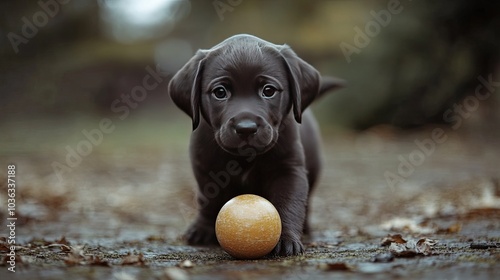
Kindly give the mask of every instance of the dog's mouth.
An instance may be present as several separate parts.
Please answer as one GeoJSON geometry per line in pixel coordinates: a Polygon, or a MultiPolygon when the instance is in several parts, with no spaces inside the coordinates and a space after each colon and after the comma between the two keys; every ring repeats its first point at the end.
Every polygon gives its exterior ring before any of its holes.
{"type": "Polygon", "coordinates": [[[267,126],[252,134],[248,135],[242,135],[237,133],[232,129],[228,129],[227,127],[223,127],[215,132],[215,138],[219,146],[228,153],[238,156],[253,156],[265,153],[271,149],[275,144],[278,137],[278,131],[269,126],[267,126]]]}

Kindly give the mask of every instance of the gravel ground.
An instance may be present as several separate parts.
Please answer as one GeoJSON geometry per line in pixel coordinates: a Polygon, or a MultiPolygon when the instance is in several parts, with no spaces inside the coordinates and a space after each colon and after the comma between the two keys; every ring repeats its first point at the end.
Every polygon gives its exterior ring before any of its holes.
{"type": "Polygon", "coordinates": [[[188,161],[186,138],[189,134],[189,122],[161,130],[160,122],[145,126],[139,121],[121,125],[79,161],[58,176],[54,171],[54,162],[66,164],[68,149],[75,149],[84,139],[80,130],[86,127],[90,130],[95,120],[76,123],[59,120],[26,125],[24,130],[16,123],[1,124],[2,131],[12,131],[0,147],[2,168],[6,169],[0,173],[0,218],[4,224],[0,231],[1,279],[272,279],[377,278],[494,279],[500,268],[500,188],[498,169],[500,149],[492,137],[479,137],[468,130],[456,131],[442,130],[447,139],[441,143],[431,142],[433,127],[403,133],[386,127],[380,127],[361,133],[324,133],[325,167],[321,181],[313,196],[311,214],[312,235],[304,239],[307,249],[303,256],[254,260],[235,260],[218,247],[187,247],[180,237],[194,217],[196,209],[193,199],[194,183],[188,161]],[[7,164],[16,164],[16,184],[15,273],[10,272],[7,200],[7,164]],[[32,127],[48,127],[36,131],[32,127]]]}

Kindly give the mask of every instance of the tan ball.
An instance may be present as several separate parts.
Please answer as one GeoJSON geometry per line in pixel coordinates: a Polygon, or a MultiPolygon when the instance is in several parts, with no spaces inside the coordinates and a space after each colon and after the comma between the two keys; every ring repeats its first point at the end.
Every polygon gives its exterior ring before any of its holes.
{"type": "Polygon", "coordinates": [[[282,226],[280,216],[274,205],[264,198],[256,195],[248,194],[235,197],[227,202],[221,209],[217,217],[215,226],[216,234],[219,243],[224,250],[232,256],[239,259],[254,259],[262,257],[270,253],[278,243],[281,233],[282,226]]]}

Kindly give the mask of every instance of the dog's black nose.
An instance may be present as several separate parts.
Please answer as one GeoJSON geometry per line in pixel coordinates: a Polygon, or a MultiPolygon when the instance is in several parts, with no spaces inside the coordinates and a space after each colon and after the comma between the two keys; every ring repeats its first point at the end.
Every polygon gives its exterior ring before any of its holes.
{"type": "Polygon", "coordinates": [[[257,132],[258,128],[256,123],[254,121],[248,120],[242,120],[235,125],[235,130],[237,134],[243,137],[247,137],[257,132]]]}

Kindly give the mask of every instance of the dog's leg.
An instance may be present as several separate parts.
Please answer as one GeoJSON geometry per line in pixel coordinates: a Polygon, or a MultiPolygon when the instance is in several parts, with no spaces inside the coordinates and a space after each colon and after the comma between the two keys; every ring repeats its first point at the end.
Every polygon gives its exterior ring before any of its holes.
{"type": "Polygon", "coordinates": [[[224,202],[220,199],[215,198],[213,199],[208,199],[200,194],[198,194],[198,202],[199,210],[198,215],[196,219],[191,225],[185,233],[185,237],[189,245],[214,245],[218,244],[215,232],[215,222],[218,212],[222,206],[224,202]]]}
{"type": "Polygon", "coordinates": [[[264,197],[268,199],[275,206],[279,213],[282,221],[282,233],[279,242],[272,252],[275,255],[284,256],[297,255],[303,253],[304,249],[301,238],[306,218],[306,210],[308,194],[308,183],[305,170],[299,167],[291,167],[291,170],[286,171],[282,170],[274,174],[280,174],[279,178],[275,178],[269,187],[264,189],[264,197]]]}
{"type": "Polygon", "coordinates": [[[235,195],[231,186],[219,185],[216,184],[211,177],[205,175],[211,173],[204,170],[195,169],[195,172],[198,184],[198,191],[197,196],[199,211],[196,219],[190,226],[185,235],[188,244],[195,245],[214,245],[218,244],[215,233],[215,222],[218,214],[225,202],[226,202],[235,195]],[[207,186],[214,186],[214,188],[207,188],[207,186]]]}
{"type": "Polygon", "coordinates": [[[215,221],[205,219],[200,214],[195,221],[191,225],[188,229],[185,234],[185,238],[190,245],[214,245],[218,244],[215,233],[214,224],[215,226],[215,221]]]}
{"type": "MultiPolygon", "coordinates": [[[[306,218],[304,224],[303,233],[307,235],[310,233],[310,229],[308,221],[310,207],[309,207],[311,199],[311,194],[318,180],[322,165],[322,160],[320,148],[320,133],[318,125],[311,111],[307,109],[303,114],[303,123],[300,128],[301,141],[304,148],[308,182],[309,186],[309,191],[308,202],[306,210],[306,218]]],[[[322,85],[326,86],[329,84],[324,84],[322,85]]]]}

